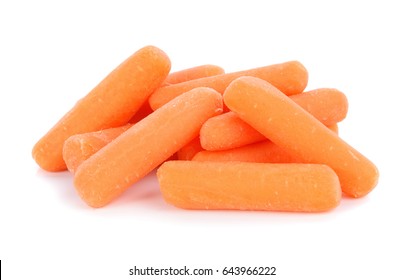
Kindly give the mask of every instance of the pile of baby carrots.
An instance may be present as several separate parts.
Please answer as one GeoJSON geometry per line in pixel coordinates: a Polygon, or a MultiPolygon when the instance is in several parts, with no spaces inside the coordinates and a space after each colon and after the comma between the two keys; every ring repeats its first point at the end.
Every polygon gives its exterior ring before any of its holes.
{"type": "Polygon", "coordinates": [[[369,193],[377,184],[379,174],[376,165],[339,137],[337,124],[345,118],[348,108],[347,98],[341,91],[331,88],[323,88],[305,91],[308,80],[308,72],[300,62],[292,61],[228,74],[220,67],[213,65],[204,65],[170,73],[171,62],[163,51],[153,46],[146,46],[136,52],[115,69],[56,123],[34,146],[32,156],[43,170],[54,172],[68,169],[74,176],[74,185],[79,195],[90,207],[102,207],[107,205],[156,168],[161,192],[166,202],[178,207],[188,209],[225,209],[273,211],[318,212],[327,211],[338,206],[342,195],[359,198],[369,193]]]}

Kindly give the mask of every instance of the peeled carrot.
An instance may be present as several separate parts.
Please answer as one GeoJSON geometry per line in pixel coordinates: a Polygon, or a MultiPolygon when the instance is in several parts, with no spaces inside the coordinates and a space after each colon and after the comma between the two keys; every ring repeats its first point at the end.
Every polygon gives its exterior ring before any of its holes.
{"type": "Polygon", "coordinates": [[[336,89],[332,88],[320,88],[314,90],[308,91],[301,94],[294,95],[290,97],[294,102],[311,114],[325,125],[327,126],[331,126],[345,119],[348,111],[348,101],[345,95],[340,91],[336,89]]]}
{"type": "MultiPolygon", "coordinates": [[[[267,138],[240,118],[239,118],[237,114],[233,112],[227,112],[207,120],[202,127],[200,133],[200,141],[202,149],[209,151],[224,151],[242,147],[266,140],[267,138]]],[[[338,134],[338,128],[337,124],[326,127],[338,134]]]]}
{"type": "MultiPolygon", "coordinates": [[[[178,71],[170,73],[167,77],[163,84],[163,85],[167,85],[174,84],[191,80],[206,77],[222,74],[225,72],[221,67],[214,65],[207,64],[185,69],[178,71]]],[[[131,119],[129,122],[131,123],[135,123],[139,121],[148,115],[153,112],[150,106],[148,101],[146,101],[131,119]]]]}
{"type": "Polygon", "coordinates": [[[203,150],[200,143],[199,137],[194,138],[191,142],[187,144],[183,147],[177,152],[177,158],[180,160],[192,160],[193,157],[199,152],[203,150]]]}
{"type": "MultiPolygon", "coordinates": [[[[204,150],[202,149],[195,154],[192,160],[197,161],[234,161],[251,162],[274,163],[301,163],[303,162],[299,157],[293,156],[289,153],[272,142],[268,140],[265,140],[260,142],[247,145],[244,146],[226,150],[210,151],[204,150]]],[[[334,132],[338,134],[338,128],[337,124],[327,128],[334,132]]]]}
{"type": "MultiPolygon", "coordinates": [[[[66,163],[68,170],[74,173],[77,168],[81,163],[113,140],[130,127],[130,125],[123,125],[125,126],[107,129],[100,131],[77,134],[68,138],[65,142],[63,149],[63,158],[66,163]]],[[[212,65],[203,65],[187,69],[176,72],[170,73],[166,79],[166,82],[175,83],[197,78],[211,76],[223,73],[225,71],[218,66],[212,65]]],[[[193,141],[182,148],[178,151],[178,155],[184,159],[191,159],[201,149],[199,139],[197,141],[193,141]]],[[[138,122],[153,112],[148,102],[144,102],[143,104],[129,122],[134,123],[138,122]]]]}
{"type": "Polygon", "coordinates": [[[153,91],[160,86],[167,76],[170,70],[170,61],[166,54],[158,48],[151,46],[147,46],[136,52],[113,71],[86,96],[82,99],[65,115],[60,120],[50,131],[37,142],[33,149],[32,153],[33,157],[41,168],[50,171],[60,171],[66,169],[66,165],[63,159],[62,152],[64,141],[69,137],[75,134],[101,130],[107,128],[119,126],[126,124],[153,91]]]}
{"type": "MultiPolygon", "coordinates": [[[[110,143],[133,125],[134,124],[128,124],[123,126],[114,128],[107,129],[95,132],[90,132],[81,134],[77,134],[70,137],[65,141],[63,148],[63,157],[66,164],[67,168],[70,172],[75,173],[78,167],[86,160],[105,146],[110,143]]],[[[168,159],[173,160],[177,158],[174,156],[168,159]]]]}
{"type": "MultiPolygon", "coordinates": [[[[232,149],[261,141],[267,138],[242,120],[233,112],[228,112],[210,119],[202,126],[200,134],[201,145],[204,149],[212,151],[232,149]]],[[[346,116],[348,108],[348,104],[346,96],[341,92],[335,89],[326,88],[322,88],[290,96],[293,101],[311,114],[327,126],[331,126],[338,122],[342,121],[346,116]]]]}
{"type": "Polygon", "coordinates": [[[338,135],[339,133],[339,129],[338,124],[334,124],[334,125],[327,126],[329,129],[338,135]]]}
{"type": "Polygon", "coordinates": [[[209,119],[202,126],[200,133],[200,142],[203,149],[210,151],[215,151],[232,149],[240,147],[265,140],[267,138],[253,128],[237,116],[237,114],[233,112],[227,112],[209,119]]]}
{"type": "Polygon", "coordinates": [[[201,125],[209,118],[222,112],[222,99],[220,94],[209,88],[196,88],[176,98],[134,125],[109,144],[81,164],[75,174],[74,183],[77,191],[82,199],[89,205],[93,207],[101,207],[107,204],[117,197],[133,184],[142,178],[198,135],[201,125]]]}
{"type": "Polygon", "coordinates": [[[339,204],[341,196],[341,191],[338,178],[333,170],[326,165],[312,164],[279,164],[232,162],[205,162],[183,161],[167,161],[156,171],[162,194],[166,202],[178,207],[188,209],[222,209],[307,212],[318,212],[331,210],[339,204]]]}
{"type": "MultiPolygon", "coordinates": [[[[75,173],[78,167],[86,160],[105,146],[110,143],[133,125],[134,124],[128,124],[123,126],[114,128],[107,129],[95,132],[90,132],[81,134],[77,134],[70,137],[65,141],[63,149],[63,157],[69,171],[75,173]]],[[[174,156],[168,159],[173,160],[177,158],[174,156]]]]}
{"type": "Polygon", "coordinates": [[[308,79],[308,75],[307,71],[302,64],[296,61],[283,63],[238,72],[230,73],[203,78],[198,79],[163,87],[159,88],[150,96],[149,101],[151,108],[154,110],[160,107],[175,97],[196,87],[209,87],[214,89],[220,93],[223,93],[227,86],[235,79],[241,76],[254,76],[268,81],[272,83],[287,95],[291,95],[301,93],[307,85],[308,79]]]}
{"type": "Polygon", "coordinates": [[[376,186],[378,179],[378,170],[374,164],[331,131],[319,121],[272,85],[265,81],[252,77],[241,77],[231,83],[224,94],[225,104],[241,118],[276,144],[291,154],[300,158],[306,163],[319,163],[329,165],[338,175],[341,183],[342,191],[351,197],[361,197],[367,194],[376,186]]]}
{"type": "Polygon", "coordinates": [[[165,85],[174,84],[196,79],[213,76],[222,74],[224,73],[224,69],[218,66],[214,65],[206,64],[208,65],[202,65],[170,73],[166,79],[165,81],[165,85]]]}
{"type": "Polygon", "coordinates": [[[219,151],[210,151],[202,150],[195,154],[195,156],[191,159],[194,161],[214,161],[218,162],[231,161],[252,162],[267,163],[302,163],[302,160],[289,154],[289,153],[272,142],[268,140],[265,140],[260,142],[232,149],[219,151]]]}
{"type": "Polygon", "coordinates": [[[74,173],[80,164],[116,138],[132,126],[132,124],[127,124],[127,125],[115,128],[107,129],[95,132],[90,132],[82,134],[73,135],[66,140],[63,147],[63,158],[66,164],[69,171],[74,173]]]}
{"type": "Polygon", "coordinates": [[[129,123],[136,123],[138,122],[153,112],[153,111],[150,106],[148,102],[147,101],[143,103],[139,109],[135,114],[129,121],[129,123]]]}

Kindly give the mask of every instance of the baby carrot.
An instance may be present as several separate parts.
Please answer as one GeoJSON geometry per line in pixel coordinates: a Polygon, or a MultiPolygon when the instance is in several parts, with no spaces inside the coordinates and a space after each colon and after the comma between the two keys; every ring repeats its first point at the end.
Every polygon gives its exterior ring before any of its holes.
{"type": "Polygon", "coordinates": [[[245,121],[276,144],[287,151],[293,156],[297,156],[307,163],[319,163],[328,165],[336,171],[341,183],[342,191],[351,197],[361,197],[367,194],[376,186],[378,179],[378,170],[374,164],[331,131],[319,121],[272,85],[265,81],[252,77],[242,77],[231,83],[224,94],[224,100],[229,109],[235,112],[245,121]]]}
{"type": "Polygon", "coordinates": [[[144,118],[153,112],[153,111],[150,106],[148,102],[146,102],[148,101],[144,102],[135,114],[129,121],[129,123],[136,123],[144,118]]]}
{"type": "Polygon", "coordinates": [[[338,135],[339,133],[339,129],[338,124],[334,124],[334,125],[327,126],[329,129],[338,135]]]}
{"type": "MultiPolygon", "coordinates": [[[[117,137],[122,133],[128,129],[131,125],[128,124],[123,126],[114,128],[107,129],[100,131],[77,134],[70,137],[65,141],[63,149],[63,158],[67,166],[68,170],[74,173],[77,168],[81,163],[117,137]]],[[[175,83],[197,78],[211,76],[224,73],[223,69],[218,66],[212,65],[202,65],[176,72],[170,73],[166,79],[166,82],[175,83]]],[[[197,141],[192,141],[178,151],[178,156],[183,158],[191,160],[196,153],[202,149],[198,137],[197,141]]],[[[141,120],[153,112],[148,102],[144,102],[140,108],[128,123],[135,123],[141,120]]]]}
{"type": "MultiPolygon", "coordinates": [[[[232,112],[228,112],[211,118],[205,122],[200,131],[200,141],[202,149],[209,151],[224,151],[234,149],[266,140],[267,138],[255,129],[238,117],[236,113],[232,112]]],[[[338,134],[338,128],[337,124],[326,127],[338,134]]]]}
{"type": "Polygon", "coordinates": [[[58,123],[44,136],[35,145],[32,152],[33,157],[41,168],[50,171],[60,171],[66,169],[66,165],[63,159],[62,152],[64,141],[69,137],[76,134],[99,130],[126,124],[153,91],[162,83],[169,73],[170,67],[170,61],[165,53],[153,46],[147,46],[136,52],[114,70],[87,95],[82,99],[78,101],[72,109],[60,119],[58,123]]]}
{"type": "Polygon", "coordinates": [[[333,170],[326,165],[314,164],[280,164],[233,162],[205,162],[183,161],[167,161],[156,171],[162,194],[166,202],[178,207],[188,209],[222,209],[307,212],[320,212],[330,210],[338,206],[341,196],[341,191],[338,178],[333,170]]]}
{"type": "Polygon", "coordinates": [[[90,132],[81,134],[77,134],[70,137],[65,141],[63,148],[63,158],[69,171],[74,173],[80,164],[116,138],[132,126],[132,124],[127,124],[127,125],[119,127],[107,129],[95,132],[90,132]]]}
{"type": "Polygon", "coordinates": [[[209,88],[196,88],[176,98],[134,125],[88,159],[82,163],[76,171],[74,181],[76,189],[82,199],[89,205],[93,207],[101,207],[107,204],[124,192],[124,191],[151,171],[198,135],[201,125],[210,117],[222,112],[222,99],[220,94],[209,88]]]}
{"type": "Polygon", "coordinates": [[[208,65],[202,65],[170,73],[166,79],[164,84],[167,85],[171,84],[175,84],[191,80],[207,77],[223,74],[224,74],[224,69],[218,66],[214,65],[206,64],[208,65]]]}
{"type": "MultiPolygon", "coordinates": [[[[218,66],[214,65],[207,64],[209,65],[202,65],[190,68],[185,69],[175,72],[170,73],[167,77],[163,85],[167,85],[174,84],[191,80],[206,77],[222,74],[224,73],[224,69],[218,66]]],[[[153,111],[150,106],[148,101],[146,101],[132,118],[129,122],[131,123],[135,123],[144,118],[153,111]]]]}
{"type": "Polygon", "coordinates": [[[229,150],[265,140],[267,138],[240,118],[239,118],[237,114],[233,112],[227,112],[211,118],[204,123],[200,132],[200,142],[203,149],[211,151],[229,150]]]}
{"type": "MultiPolygon", "coordinates": [[[[210,119],[202,126],[200,134],[201,145],[204,149],[212,151],[232,149],[263,140],[267,138],[242,120],[233,112],[228,112],[210,119]]],[[[348,108],[348,104],[346,96],[341,92],[335,89],[326,88],[322,88],[290,96],[291,99],[327,126],[331,126],[338,122],[342,121],[346,116],[348,108]]]]}
{"type": "Polygon", "coordinates": [[[302,160],[296,157],[289,154],[289,153],[272,142],[268,140],[265,140],[260,142],[232,149],[219,151],[210,151],[202,150],[195,154],[195,156],[191,159],[194,161],[214,161],[218,162],[231,161],[250,162],[271,163],[302,163],[302,160]]]}
{"type": "Polygon", "coordinates": [[[199,152],[203,150],[200,143],[199,137],[194,138],[191,142],[187,144],[183,147],[177,152],[177,156],[179,160],[192,160],[193,157],[199,152]]]}
{"type": "Polygon", "coordinates": [[[345,119],[348,111],[348,101],[345,95],[340,91],[336,89],[332,88],[320,88],[314,90],[308,91],[301,94],[297,94],[290,97],[294,102],[311,114],[325,125],[327,126],[331,126],[345,119]]]}
{"type": "Polygon", "coordinates": [[[254,76],[269,81],[287,95],[302,93],[307,84],[308,80],[308,75],[307,71],[302,64],[296,61],[291,61],[285,63],[277,64],[248,70],[202,78],[185,82],[159,88],[150,96],[149,101],[151,108],[155,110],[175,97],[195,87],[209,87],[214,89],[220,93],[223,93],[227,86],[235,79],[241,76],[254,76]]]}

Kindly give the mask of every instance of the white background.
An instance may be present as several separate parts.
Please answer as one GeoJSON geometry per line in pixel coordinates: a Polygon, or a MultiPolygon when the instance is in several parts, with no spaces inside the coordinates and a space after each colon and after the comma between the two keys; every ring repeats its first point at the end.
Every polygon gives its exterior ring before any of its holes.
{"type": "MultiPolygon", "coordinates": [[[[403,172],[403,82],[404,77],[403,10],[399,1],[206,1],[18,1],[0,1],[0,119],[1,123],[0,152],[0,255],[3,279],[136,279],[127,272],[134,266],[211,268],[220,270],[227,266],[277,266],[277,277],[226,277],[218,275],[211,277],[181,277],[187,279],[396,279],[402,278],[404,193],[403,172]],[[375,163],[380,169],[380,181],[375,190],[363,199],[344,199],[338,208],[328,213],[308,214],[224,211],[184,211],[166,204],[161,197],[154,174],[149,175],[109,206],[95,210],[88,207],[76,196],[70,173],[48,173],[40,170],[31,157],[31,150],[36,141],[70,108],[118,64],[138,49],[149,44],[156,45],[170,55],[173,71],[207,63],[218,64],[228,72],[299,59],[306,67],[310,74],[308,89],[331,86],[346,93],[350,103],[348,116],[340,126],[340,135],[375,163]]],[[[138,279],[170,279],[166,278],[138,277],[138,279]]]]}

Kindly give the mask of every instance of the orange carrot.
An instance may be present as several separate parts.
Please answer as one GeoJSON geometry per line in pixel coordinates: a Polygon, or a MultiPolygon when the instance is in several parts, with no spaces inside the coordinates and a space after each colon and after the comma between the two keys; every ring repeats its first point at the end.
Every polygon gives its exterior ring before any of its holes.
{"type": "Polygon", "coordinates": [[[146,100],[146,102],[142,104],[142,105],[132,118],[129,121],[129,123],[136,123],[138,122],[153,112],[153,111],[150,106],[148,102],[146,100]]]}
{"type": "Polygon", "coordinates": [[[333,124],[335,125],[327,126],[331,131],[332,131],[338,135],[339,133],[339,129],[338,124],[333,124]]]}
{"type": "Polygon", "coordinates": [[[283,211],[306,212],[318,212],[330,210],[338,206],[341,196],[341,191],[338,178],[333,170],[326,165],[314,164],[278,164],[235,162],[205,162],[183,161],[167,161],[156,171],[162,194],[167,203],[186,209],[222,209],[245,210],[283,211]]]}
{"type": "Polygon", "coordinates": [[[232,82],[226,90],[224,97],[225,104],[242,119],[279,146],[291,154],[300,158],[305,162],[326,164],[333,168],[339,177],[343,193],[353,197],[361,197],[367,194],[376,186],[378,179],[378,170],[374,164],[331,131],[319,121],[272,85],[265,81],[252,77],[243,77],[232,82]]]}
{"type": "MultiPolygon", "coordinates": [[[[213,65],[207,64],[209,65],[203,65],[181,70],[179,71],[170,73],[167,77],[163,85],[167,85],[174,84],[191,80],[206,77],[222,74],[225,72],[220,66],[213,65]]],[[[132,118],[129,122],[131,123],[135,123],[142,119],[148,115],[153,112],[150,106],[148,101],[146,101],[132,118]]]]}
{"type": "Polygon", "coordinates": [[[70,137],[65,141],[63,148],[63,158],[66,164],[69,171],[74,173],[80,164],[116,138],[132,126],[132,124],[127,124],[127,125],[115,128],[107,129],[95,132],[90,132],[82,134],[77,134],[70,137]]]}
{"type": "MultiPolygon", "coordinates": [[[[95,132],[90,132],[81,134],[77,134],[70,137],[65,141],[63,148],[63,157],[66,164],[67,168],[70,172],[75,173],[78,167],[86,160],[101,149],[111,142],[120,135],[132,126],[134,124],[128,124],[123,126],[114,128],[107,129],[95,132]]],[[[167,160],[176,160],[175,154],[167,160]]]]}
{"type": "Polygon", "coordinates": [[[196,87],[209,87],[214,89],[220,93],[223,93],[227,86],[235,79],[241,76],[254,76],[271,82],[287,95],[291,95],[301,93],[307,85],[308,79],[307,71],[302,64],[296,61],[283,63],[254,69],[202,78],[185,82],[159,88],[150,96],[149,101],[151,108],[155,110],[177,96],[196,87]]]}
{"type": "Polygon", "coordinates": [[[238,117],[237,113],[231,112],[227,112],[209,119],[203,125],[200,132],[200,142],[203,149],[210,151],[228,150],[259,142],[268,139],[255,129],[238,117]]]}
{"type": "Polygon", "coordinates": [[[112,142],[100,150],[80,165],[75,174],[74,184],[81,198],[89,205],[93,207],[101,207],[107,204],[117,197],[133,184],[142,178],[198,135],[201,125],[210,117],[222,112],[222,102],[221,95],[212,89],[208,88],[196,88],[171,101],[131,127],[112,142]]]}
{"type": "Polygon", "coordinates": [[[223,74],[224,74],[224,72],[223,68],[219,67],[219,66],[207,64],[208,65],[202,65],[182,70],[175,72],[170,73],[166,79],[164,84],[166,85],[175,84],[191,80],[207,77],[223,74]]]}
{"type": "MultiPolygon", "coordinates": [[[[210,119],[204,124],[201,130],[200,135],[201,144],[204,149],[212,151],[231,149],[258,142],[267,138],[258,132],[249,125],[243,121],[233,112],[228,112],[210,119]]],[[[322,88],[290,96],[291,99],[327,126],[331,126],[338,122],[342,121],[346,116],[348,107],[348,103],[344,94],[336,89],[322,88]]]]}
{"type": "Polygon", "coordinates": [[[126,124],[148,97],[166,78],[170,69],[170,62],[166,54],[156,47],[151,46],[147,46],[136,52],[113,71],[85,97],[76,103],[76,105],[44,136],[35,145],[32,152],[33,157],[41,168],[50,171],[60,171],[66,169],[66,165],[63,159],[62,152],[64,141],[69,137],[75,134],[101,130],[126,124]]]}
{"type": "MultiPolygon", "coordinates": [[[[65,142],[63,149],[63,157],[69,171],[74,173],[76,169],[81,163],[113,140],[130,127],[130,125],[125,125],[120,127],[102,130],[102,131],[91,132],[75,135],[68,138],[65,142]]],[[[202,65],[169,74],[165,82],[175,83],[197,78],[211,76],[224,73],[223,69],[218,66],[212,65],[202,65]]],[[[178,156],[191,160],[196,153],[202,149],[198,137],[198,141],[192,141],[178,151],[178,156]]],[[[128,123],[135,123],[141,120],[153,112],[148,102],[145,102],[131,119],[128,123]]]]}
{"type": "Polygon", "coordinates": [[[183,147],[177,152],[177,156],[179,160],[192,160],[192,159],[199,151],[203,150],[200,143],[199,137],[194,138],[191,142],[187,144],[183,147]]]}
{"type": "Polygon", "coordinates": [[[331,126],[345,119],[348,111],[348,101],[345,95],[340,91],[336,89],[332,88],[320,88],[314,90],[308,91],[301,94],[298,94],[290,97],[294,102],[311,114],[325,125],[327,126],[331,126]]]}
{"type": "Polygon", "coordinates": [[[223,161],[221,162],[228,161],[255,162],[266,163],[302,163],[302,160],[296,157],[292,156],[287,152],[269,140],[266,140],[261,142],[248,145],[232,149],[220,151],[209,151],[203,150],[196,153],[192,160],[195,161],[223,161]]]}
{"type": "MultiPolygon", "coordinates": [[[[241,119],[240,119],[236,113],[232,112],[227,112],[207,120],[202,127],[200,133],[200,141],[202,149],[209,151],[224,151],[233,149],[260,142],[266,140],[267,138],[241,119]]],[[[337,124],[326,127],[338,134],[338,128],[337,124]]]]}

